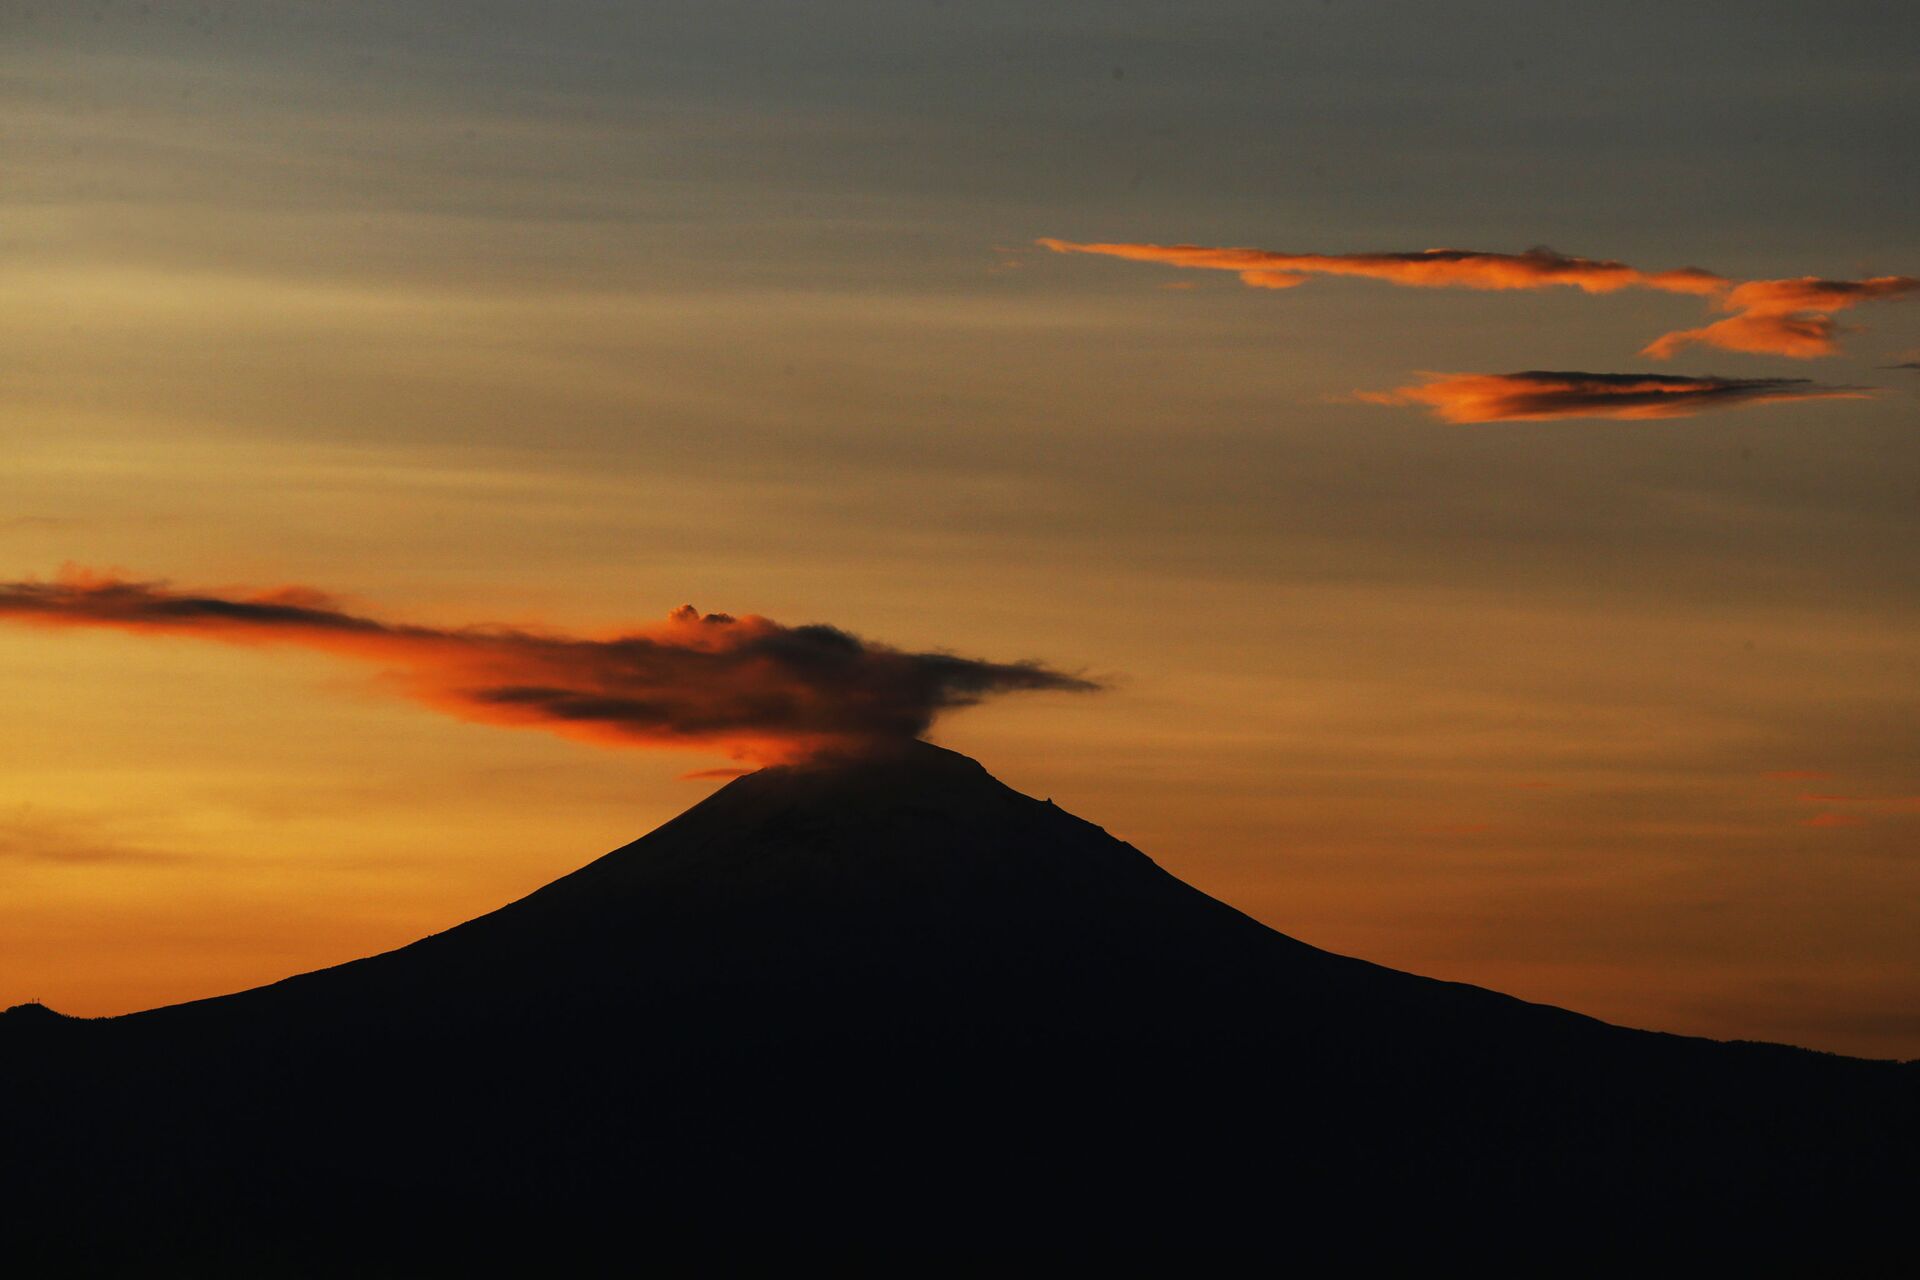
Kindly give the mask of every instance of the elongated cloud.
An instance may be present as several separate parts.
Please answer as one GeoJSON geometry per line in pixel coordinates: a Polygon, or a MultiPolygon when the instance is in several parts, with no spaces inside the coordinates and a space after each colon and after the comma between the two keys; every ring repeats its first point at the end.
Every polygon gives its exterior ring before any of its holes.
{"type": "Polygon", "coordinates": [[[703,614],[684,606],[659,624],[599,639],[514,628],[445,628],[389,622],[348,612],[333,598],[305,587],[236,594],[182,592],[165,585],[69,570],[54,580],[0,583],[0,619],[45,626],[104,628],[133,633],[186,635],[242,645],[286,645],[328,653],[374,665],[405,696],[468,721],[545,730],[606,745],[715,748],[737,758],[769,763],[911,739],[925,731],[938,714],[1000,693],[1037,690],[1092,690],[1094,683],[1031,662],[995,663],[947,654],[902,652],[824,625],[786,626],[762,617],[703,614]]]}
{"type": "Polygon", "coordinates": [[[1248,286],[1275,289],[1296,287],[1313,275],[1364,277],[1414,287],[1495,290],[1535,289],[1566,285],[1588,293],[1609,293],[1635,287],[1692,295],[1714,295],[1730,287],[1730,280],[1693,267],[1649,273],[1619,262],[1567,256],[1543,247],[1516,254],[1439,248],[1412,252],[1337,254],[1290,253],[1243,248],[1117,243],[1080,243],[1043,237],[1036,243],[1055,252],[1093,254],[1178,267],[1233,271],[1248,286]]]}
{"type": "Polygon", "coordinates": [[[1506,290],[1569,287],[1595,295],[1633,288],[1714,298],[1719,309],[1734,314],[1710,325],[1667,333],[1644,348],[1641,353],[1662,360],[1695,343],[1740,352],[1807,358],[1834,354],[1836,337],[1846,331],[1832,316],[1865,302],[1902,297],[1920,291],[1920,278],[1886,275],[1859,280],[1834,280],[1811,277],[1741,282],[1694,267],[1649,272],[1621,262],[1565,255],[1543,247],[1516,254],[1452,249],[1344,254],[1289,253],[1256,249],[1138,243],[1084,243],[1043,237],[1036,243],[1054,252],[1098,255],[1184,268],[1231,271],[1250,288],[1285,289],[1299,286],[1315,275],[1362,277],[1410,287],[1506,290]]]}
{"type": "Polygon", "coordinates": [[[1838,335],[1847,331],[1833,318],[1835,313],[1869,302],[1899,298],[1920,292],[1920,277],[1884,276],[1858,280],[1832,280],[1813,277],[1745,282],[1732,289],[1720,303],[1721,309],[1735,313],[1728,318],[1705,326],[1666,334],[1644,348],[1642,354],[1664,359],[1695,343],[1742,352],[1810,358],[1834,354],[1838,335]]]}
{"type": "Polygon", "coordinates": [[[1920,815],[1920,795],[1885,795],[1830,793],[1805,793],[1798,798],[1803,803],[1827,806],[1851,806],[1879,813],[1910,814],[1920,815]]]}
{"type": "Polygon", "coordinates": [[[1392,405],[1424,405],[1443,421],[1462,423],[1589,418],[1650,419],[1690,416],[1707,410],[1781,401],[1832,398],[1864,398],[1868,388],[1820,385],[1804,379],[1693,377],[1636,373],[1598,373],[1563,371],[1529,371],[1505,374],[1426,374],[1424,383],[1388,391],[1355,393],[1364,402],[1392,405]]]}
{"type": "Polygon", "coordinates": [[[91,865],[114,866],[136,864],[159,865],[186,861],[177,854],[120,839],[103,828],[97,816],[44,814],[25,808],[0,816],[0,863],[13,862],[74,866],[91,865]]]}

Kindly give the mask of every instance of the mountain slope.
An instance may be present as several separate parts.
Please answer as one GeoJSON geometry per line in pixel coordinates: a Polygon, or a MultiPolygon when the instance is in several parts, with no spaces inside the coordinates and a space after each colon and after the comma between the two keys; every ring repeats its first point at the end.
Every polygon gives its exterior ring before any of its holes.
{"type": "MultiPolygon", "coordinates": [[[[1430,982],[1319,951],[1276,932],[1177,880],[1096,826],[1007,788],[970,759],[921,743],[898,755],[847,765],[771,769],[737,780],[664,827],[500,910],[397,951],[231,996],[132,1015],[127,1025],[201,1023],[358,1008],[470,1013],[503,1006],[609,1000],[633,1008],[728,982],[781,990],[930,984],[950,998],[1024,1002],[1041,986],[1066,984],[1085,1006],[1096,992],[1118,986],[1138,1000],[1142,982],[1186,1000],[1227,991],[1276,996],[1275,980],[1297,1000],[1337,1003],[1357,983],[1378,999],[1417,998],[1516,1014],[1524,1005],[1471,988],[1430,982]]],[[[1572,1017],[1535,1006],[1534,1017],[1572,1017]]]]}
{"type": "Polygon", "coordinates": [[[1779,1233],[1847,1219],[1860,1231],[1891,1221],[1912,1184],[1913,1070],[1771,1046],[1731,1045],[1646,1033],[1329,954],[1279,934],[1178,881],[1098,828],[1003,786],[968,759],[918,743],[884,759],[765,771],[736,781],[662,828],[505,908],[396,951],[235,995],[91,1023],[14,1015],[0,1021],[0,1058],[12,1095],[43,1100],[14,1130],[18,1195],[50,1222],[94,1204],[88,1223],[224,1258],[236,1234],[267,1251],[316,1231],[363,1249],[453,1247],[447,1232],[481,1214],[492,1232],[595,1249],[642,1231],[659,1247],[1153,1250],[1331,1248],[1389,1218],[1408,1239],[1551,1242],[1569,1235],[1704,1242],[1734,1230],[1779,1233]]]}

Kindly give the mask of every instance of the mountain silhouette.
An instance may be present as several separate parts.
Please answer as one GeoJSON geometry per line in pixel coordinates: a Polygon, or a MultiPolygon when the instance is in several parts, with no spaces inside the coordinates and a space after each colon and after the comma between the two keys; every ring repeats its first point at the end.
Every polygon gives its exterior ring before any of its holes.
{"type": "Polygon", "coordinates": [[[210,1271],[399,1273],[518,1260],[1072,1256],[1084,1260],[1408,1256],[1444,1250],[1565,1260],[1653,1248],[1842,1256],[1901,1229],[1914,1196],[1920,1089],[1915,1066],[1645,1032],[1324,952],[1279,933],[1181,882],[1096,826],[1004,786],[968,757],[918,743],[869,757],[763,770],[735,781],[658,830],[501,909],[395,951],[236,994],[107,1019],[66,1019],[34,1005],[0,1014],[0,1084],[9,1100],[1,1158],[17,1256],[83,1271],[132,1256],[191,1261],[210,1271]]]}

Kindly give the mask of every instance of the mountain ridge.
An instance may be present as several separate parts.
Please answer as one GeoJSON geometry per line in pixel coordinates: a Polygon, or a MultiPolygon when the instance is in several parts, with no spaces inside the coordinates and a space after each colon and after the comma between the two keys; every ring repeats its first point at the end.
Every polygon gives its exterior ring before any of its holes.
{"type": "MultiPolygon", "coordinates": [[[[1241,934],[1249,945],[1290,949],[1298,960],[1397,982],[1425,983],[1474,999],[1610,1026],[1584,1015],[1460,982],[1423,978],[1322,950],[1272,928],[1172,876],[1140,850],[1068,811],[1010,788],[969,757],[921,742],[880,755],[769,768],[735,779],[665,824],[502,907],[388,952],[297,975],[248,990],[120,1016],[127,1021],[225,1010],[244,1002],[350,976],[390,984],[384,969],[492,935],[592,928],[621,930],[647,895],[721,883],[728,898],[773,896],[780,911],[800,911],[828,896],[840,908],[879,878],[922,879],[934,858],[949,875],[958,868],[994,871],[995,887],[1030,899],[1036,877],[1054,879],[1052,903],[1066,925],[1067,903],[1088,901],[1102,889],[1110,899],[1123,876],[1132,899],[1147,895],[1161,911],[1173,904],[1241,934]],[[927,820],[971,826],[948,846],[897,853],[878,843],[927,820]],[[993,824],[979,822],[983,814],[1016,820],[1029,841],[1038,827],[1056,838],[1041,857],[1028,847],[1007,858],[991,839],[993,824]],[[878,826],[877,840],[859,845],[850,864],[835,865],[825,852],[847,849],[846,815],[878,826]],[[1007,872],[1021,872],[1022,882],[1009,884],[1007,872]]],[[[899,885],[888,883],[861,943],[871,949],[873,929],[899,907],[899,885]]],[[[942,941],[959,946],[965,937],[942,933],[942,941]]],[[[771,923],[757,916],[753,926],[764,933],[771,923]]]]}
{"type": "Polygon", "coordinates": [[[1600,1237],[1629,1221],[1640,1234],[1699,1246],[1759,1209],[1807,1227],[1814,1217],[1883,1228],[1915,1184],[1908,1151],[1920,1130],[1917,1074],[1895,1064],[1642,1031],[1321,951],[1188,886],[1095,825],[1005,786],[967,758],[920,743],[892,756],[762,771],[736,780],[654,831],[501,908],[401,948],[243,992],[96,1021],[12,1013],[0,1021],[0,1086],[51,1105],[12,1124],[33,1175],[0,1187],[58,1222],[77,1204],[112,1204],[134,1239],[156,1231],[218,1257],[233,1222],[262,1250],[333,1221],[369,1247],[419,1247],[478,1207],[601,1248],[636,1224],[676,1248],[743,1232],[771,1250],[906,1250],[947,1239],[996,1257],[1031,1249],[1177,1252],[1196,1243],[1270,1255],[1277,1222],[1295,1243],[1331,1245],[1383,1212],[1434,1239],[1600,1237]]]}

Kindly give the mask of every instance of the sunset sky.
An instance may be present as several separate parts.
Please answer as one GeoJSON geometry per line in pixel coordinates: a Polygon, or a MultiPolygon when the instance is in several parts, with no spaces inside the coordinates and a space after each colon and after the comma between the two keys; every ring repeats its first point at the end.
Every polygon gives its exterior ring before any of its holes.
{"type": "Polygon", "coordinates": [[[1182,878],[1311,944],[1640,1026],[1920,1057],[1920,236],[1912,7],[1888,4],[1181,3],[24,3],[0,0],[0,295],[0,716],[0,999],[99,1015],[221,993],[396,946],[499,905],[654,827],[752,763],[939,716],[929,736],[1136,844],[1182,878]]]}

